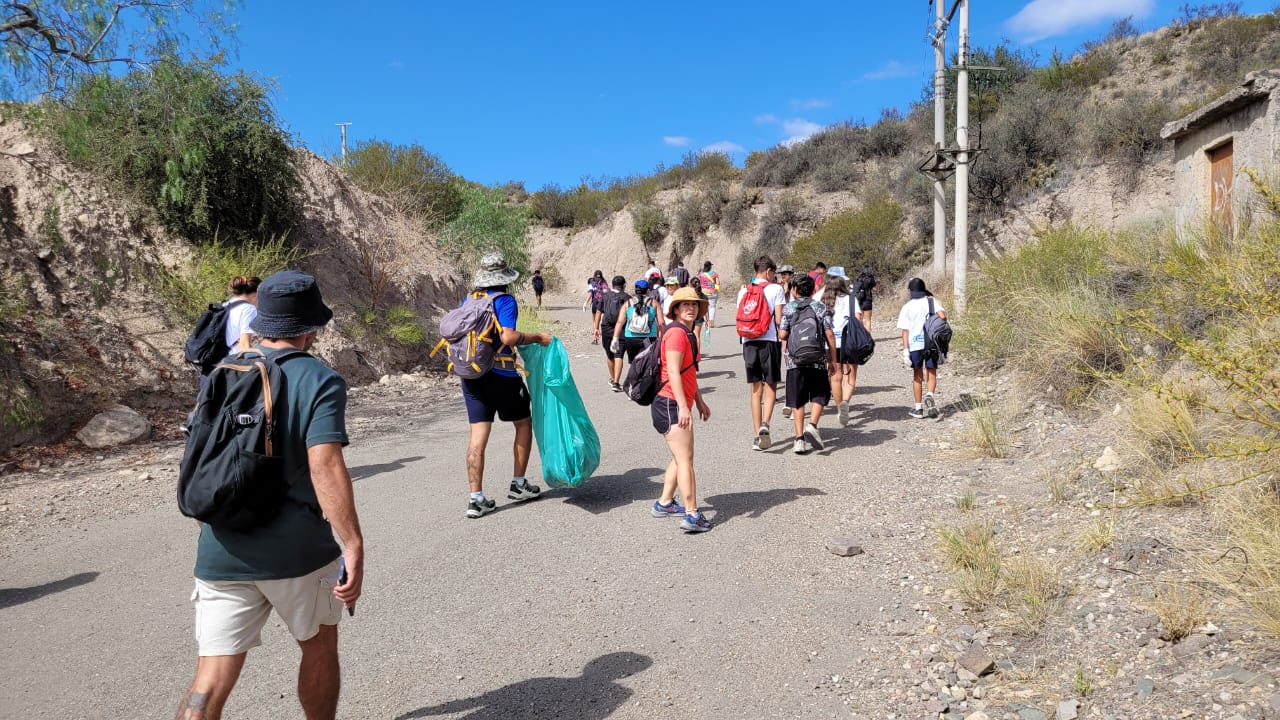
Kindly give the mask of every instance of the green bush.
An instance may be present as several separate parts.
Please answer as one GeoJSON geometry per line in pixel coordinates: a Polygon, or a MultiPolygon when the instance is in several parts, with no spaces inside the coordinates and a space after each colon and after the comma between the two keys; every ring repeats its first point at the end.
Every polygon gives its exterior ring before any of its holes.
{"type": "Polygon", "coordinates": [[[642,242],[647,252],[652,253],[662,242],[670,230],[670,224],[664,211],[656,206],[645,204],[636,204],[629,209],[632,217],[633,228],[642,242]]]}
{"type": "Polygon", "coordinates": [[[1176,110],[1160,99],[1141,93],[1127,93],[1117,100],[1099,107],[1087,115],[1088,121],[1084,135],[1090,147],[1100,156],[1117,163],[1132,188],[1152,153],[1162,147],[1164,143],[1159,134],[1163,125],[1176,117],[1176,110]]]}
{"type": "Polygon", "coordinates": [[[1280,61],[1280,12],[1252,16],[1239,16],[1234,13],[1202,21],[1203,29],[1195,35],[1188,48],[1188,55],[1195,71],[1209,84],[1240,81],[1250,71],[1275,67],[1280,61]]]}
{"type": "Polygon", "coordinates": [[[459,184],[458,189],[463,199],[462,212],[442,229],[441,238],[446,248],[458,258],[467,272],[477,267],[481,256],[486,252],[498,250],[503,253],[509,266],[527,277],[529,269],[529,256],[528,215],[525,208],[507,204],[502,189],[459,184]]]}
{"type": "Polygon", "coordinates": [[[905,259],[899,250],[904,212],[902,206],[884,195],[869,198],[862,208],[837,214],[825,220],[811,233],[797,239],[787,260],[798,267],[813,267],[816,262],[859,268],[869,265],[884,277],[899,277],[905,270],[905,259]]]}
{"type": "Polygon", "coordinates": [[[1033,83],[1025,83],[1014,88],[984,131],[983,137],[990,150],[977,156],[971,171],[971,190],[980,210],[993,211],[1027,187],[1029,179],[1074,151],[1074,138],[1077,124],[1075,105],[1033,83]]]}
{"type": "Polygon", "coordinates": [[[540,190],[530,195],[528,203],[529,211],[533,217],[543,220],[549,227],[558,228],[574,227],[574,209],[568,194],[557,184],[547,184],[540,190]]]}
{"type": "Polygon", "coordinates": [[[451,221],[462,211],[463,200],[452,172],[444,162],[417,144],[398,145],[383,141],[371,140],[357,144],[347,152],[346,159],[334,162],[343,166],[358,187],[387,198],[399,209],[421,220],[429,227],[438,227],[451,221]]]}
{"type": "Polygon", "coordinates": [[[1106,46],[1098,46],[1078,57],[1066,62],[1063,61],[1061,53],[1055,49],[1049,64],[1034,71],[1033,76],[1037,84],[1044,89],[1054,92],[1078,92],[1093,87],[1116,71],[1119,60],[1106,46]]]}
{"type": "Polygon", "coordinates": [[[209,243],[195,247],[190,261],[176,271],[164,269],[157,272],[154,283],[160,298],[186,321],[193,322],[205,311],[210,303],[226,300],[228,281],[237,276],[257,276],[263,278],[277,271],[296,266],[307,255],[280,236],[263,242],[224,243],[216,239],[209,243]]]}
{"type": "Polygon", "coordinates": [[[208,65],[189,65],[166,61],[121,77],[97,75],[75,90],[70,107],[47,107],[47,126],[62,140],[69,158],[121,186],[144,206],[151,207],[170,230],[193,241],[237,243],[287,235],[297,224],[301,208],[301,186],[288,136],[279,126],[265,86],[244,72],[224,76],[208,65]]]}
{"type": "Polygon", "coordinates": [[[723,209],[720,224],[721,229],[731,238],[737,239],[746,231],[751,222],[751,207],[760,202],[759,193],[750,191],[736,193],[729,198],[723,209]]]}

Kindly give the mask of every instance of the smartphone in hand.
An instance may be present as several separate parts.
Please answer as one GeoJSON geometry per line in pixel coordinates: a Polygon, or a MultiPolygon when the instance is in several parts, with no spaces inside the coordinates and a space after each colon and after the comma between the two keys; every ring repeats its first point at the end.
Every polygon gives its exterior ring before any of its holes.
{"type": "MultiPolygon", "coordinates": [[[[345,558],[341,557],[339,559],[339,571],[338,584],[343,585],[347,583],[348,579],[348,574],[345,565],[345,558]]],[[[346,606],[349,616],[354,616],[354,605],[348,604],[346,606]]]]}

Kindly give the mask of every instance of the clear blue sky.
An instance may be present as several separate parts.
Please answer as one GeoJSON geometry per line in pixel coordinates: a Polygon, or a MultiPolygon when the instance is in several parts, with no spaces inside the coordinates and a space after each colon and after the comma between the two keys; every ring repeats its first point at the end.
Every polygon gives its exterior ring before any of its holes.
{"type": "MultiPolygon", "coordinates": [[[[884,106],[908,107],[928,81],[934,60],[925,38],[933,15],[927,0],[779,2],[700,0],[635,2],[458,2],[387,0],[366,3],[282,0],[247,0],[238,14],[238,51],[233,64],[275,81],[278,113],[303,144],[324,156],[338,152],[338,121],[351,122],[349,141],[375,138],[422,145],[467,179],[489,184],[521,179],[532,192],[548,182],[572,186],[583,178],[648,173],[660,162],[675,163],[688,151],[725,148],[740,165],[746,154],[845,120],[875,120],[884,106]]],[[[1086,40],[1102,37],[1115,19],[1131,15],[1143,31],[1169,23],[1185,0],[971,0],[972,43],[990,47],[1004,38],[1034,50],[1045,62],[1055,47],[1070,53],[1086,40]]],[[[1275,0],[1245,0],[1245,12],[1269,12],[1275,0]]],[[[954,28],[948,54],[955,52],[954,28]]]]}

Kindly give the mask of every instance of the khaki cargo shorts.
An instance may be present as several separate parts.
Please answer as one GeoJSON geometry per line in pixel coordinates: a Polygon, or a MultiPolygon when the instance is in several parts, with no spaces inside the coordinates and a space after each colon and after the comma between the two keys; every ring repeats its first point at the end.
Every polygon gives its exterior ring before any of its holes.
{"type": "Polygon", "coordinates": [[[201,656],[237,655],[261,644],[260,633],[273,607],[297,641],[312,639],[319,631],[321,625],[337,625],[341,617],[342,604],[332,595],[340,571],[336,560],[305,576],[285,579],[253,581],[204,581],[196,578],[191,600],[195,611],[195,634],[201,656]]]}

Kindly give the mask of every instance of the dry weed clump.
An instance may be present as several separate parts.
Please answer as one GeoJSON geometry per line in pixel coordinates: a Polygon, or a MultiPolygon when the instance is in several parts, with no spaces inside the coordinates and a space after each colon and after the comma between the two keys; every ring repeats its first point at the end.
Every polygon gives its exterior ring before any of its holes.
{"type": "Polygon", "coordinates": [[[1202,559],[1198,564],[1199,572],[1221,590],[1230,603],[1243,609],[1256,626],[1275,637],[1280,637],[1280,493],[1273,483],[1266,484],[1219,493],[1212,504],[1215,519],[1226,534],[1229,545],[1224,551],[1202,559]]]}
{"type": "Polygon", "coordinates": [[[1011,444],[1011,412],[1006,406],[992,402],[989,398],[982,396],[966,395],[961,397],[959,404],[962,410],[968,413],[973,423],[965,435],[972,444],[986,456],[994,458],[1007,458],[1011,444]]]}
{"type": "Polygon", "coordinates": [[[974,521],[960,528],[942,528],[938,530],[938,545],[945,561],[952,571],[957,590],[964,599],[977,609],[995,608],[1006,614],[1016,627],[1027,632],[1034,632],[1043,624],[1065,592],[1059,567],[1029,554],[1017,553],[1005,558],[998,548],[994,529],[990,521],[974,521]]]}
{"type": "Polygon", "coordinates": [[[1114,516],[1103,516],[1097,518],[1085,527],[1079,536],[1078,543],[1082,550],[1089,552],[1097,552],[1111,545],[1116,540],[1116,520],[1114,516]]]}
{"type": "Polygon", "coordinates": [[[1195,630],[1205,624],[1207,617],[1207,601],[1204,591],[1196,585],[1187,583],[1167,582],[1158,586],[1150,608],[1157,617],[1163,630],[1163,639],[1175,643],[1193,634],[1195,630]]]}

